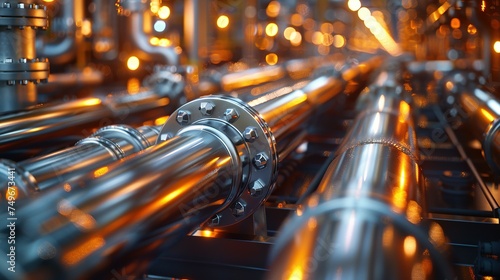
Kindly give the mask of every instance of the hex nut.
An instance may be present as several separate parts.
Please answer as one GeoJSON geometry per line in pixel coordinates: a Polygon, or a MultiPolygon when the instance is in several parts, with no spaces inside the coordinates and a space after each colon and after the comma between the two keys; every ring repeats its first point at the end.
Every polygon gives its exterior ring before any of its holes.
{"type": "Polygon", "coordinates": [[[239,115],[237,111],[233,108],[227,108],[223,115],[225,120],[231,123],[235,121],[239,118],[239,115]]]}
{"type": "Polygon", "coordinates": [[[202,114],[203,115],[208,116],[212,115],[216,106],[214,103],[210,102],[201,102],[199,109],[202,114]]]}
{"type": "Polygon", "coordinates": [[[254,165],[257,169],[261,169],[265,168],[268,162],[269,158],[266,153],[262,152],[256,155],[253,160],[254,165]]]}
{"type": "Polygon", "coordinates": [[[239,217],[243,215],[245,211],[245,204],[241,201],[237,201],[239,202],[236,202],[232,210],[232,212],[235,217],[239,217]]]}
{"type": "Polygon", "coordinates": [[[265,187],[265,186],[264,182],[260,179],[257,179],[256,181],[252,183],[249,190],[251,195],[255,197],[258,196],[259,196],[262,194],[265,187]]]}
{"type": "Polygon", "coordinates": [[[177,115],[176,119],[178,123],[182,125],[185,124],[189,124],[191,120],[191,114],[189,111],[183,110],[179,110],[177,114],[177,115]]]}
{"type": "Polygon", "coordinates": [[[251,142],[255,141],[258,137],[258,133],[256,128],[254,127],[247,127],[244,131],[243,133],[244,137],[247,142],[251,142]]]}

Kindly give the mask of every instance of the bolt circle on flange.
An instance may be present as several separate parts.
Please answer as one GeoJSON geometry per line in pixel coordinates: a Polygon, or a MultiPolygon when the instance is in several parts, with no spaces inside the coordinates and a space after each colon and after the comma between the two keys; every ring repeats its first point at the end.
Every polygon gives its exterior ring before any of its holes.
{"type": "Polygon", "coordinates": [[[163,142],[167,139],[183,133],[187,129],[199,127],[209,127],[224,134],[238,150],[240,167],[243,171],[237,193],[233,197],[229,197],[226,204],[219,211],[217,215],[208,220],[205,226],[213,228],[219,228],[229,226],[239,222],[252,215],[272,192],[277,175],[277,169],[278,157],[274,138],[267,124],[253,108],[239,99],[225,96],[206,96],[185,104],[172,114],[176,118],[170,118],[162,128],[157,143],[163,142]],[[185,122],[185,112],[194,112],[199,110],[199,114],[191,114],[188,123],[185,122]],[[220,223],[215,223],[212,219],[218,219],[220,223]],[[170,135],[162,139],[161,135],[170,135]]]}

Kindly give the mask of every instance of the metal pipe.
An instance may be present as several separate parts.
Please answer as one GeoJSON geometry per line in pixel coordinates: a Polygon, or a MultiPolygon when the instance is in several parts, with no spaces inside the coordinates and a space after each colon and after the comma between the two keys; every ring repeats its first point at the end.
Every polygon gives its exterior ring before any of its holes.
{"type": "MultiPolygon", "coordinates": [[[[42,142],[52,138],[62,137],[72,133],[76,135],[87,136],[84,132],[88,129],[102,125],[102,122],[119,121],[137,113],[166,107],[170,102],[169,97],[161,96],[150,90],[146,90],[133,95],[127,94],[117,94],[103,98],[91,97],[93,98],[85,98],[60,104],[37,108],[27,111],[0,117],[0,150],[4,151],[15,149],[42,142]]],[[[168,109],[165,109],[165,113],[168,113],[168,109]]]]}
{"type": "Polygon", "coordinates": [[[418,156],[416,148],[415,133],[409,106],[398,93],[400,88],[386,85],[395,81],[379,79],[383,87],[374,88],[367,109],[359,113],[352,128],[336,153],[336,157],[330,165],[317,191],[302,205],[298,207],[296,215],[289,220],[282,229],[271,254],[272,265],[268,279],[296,278],[301,279],[409,279],[413,276],[442,278],[450,275],[435,247],[444,247],[445,238],[438,224],[431,225],[429,236],[417,227],[426,211],[423,198],[424,184],[417,162],[418,156]],[[433,264],[429,267],[423,268],[424,262],[433,264]],[[425,254],[423,250],[428,250],[429,254],[425,254]]]}
{"type": "MultiPolygon", "coordinates": [[[[153,127],[145,126],[135,129],[126,125],[115,125],[102,128],[91,136],[80,141],[74,146],[63,150],[39,157],[29,159],[16,163],[6,159],[0,160],[1,173],[14,169],[15,185],[18,191],[18,200],[25,196],[30,196],[41,191],[47,191],[56,186],[61,186],[67,189],[68,187],[65,182],[78,179],[89,172],[103,168],[110,164],[147,148],[154,144],[159,134],[159,127],[153,127]]],[[[8,184],[8,177],[5,173],[0,180],[0,184],[4,189],[8,184]]]]}
{"type": "MultiPolygon", "coordinates": [[[[44,252],[25,256],[18,264],[29,273],[37,273],[45,268],[47,261],[57,269],[48,271],[50,278],[88,278],[103,273],[111,261],[126,261],[132,252],[144,256],[150,253],[157,253],[164,245],[175,241],[177,237],[195,229],[208,220],[209,227],[223,227],[242,221],[251,215],[271,193],[276,177],[278,159],[274,138],[267,124],[253,108],[235,98],[210,96],[189,102],[178,109],[163,127],[156,145],[119,163],[98,169],[82,178],[67,182],[68,186],[43,194],[20,211],[18,215],[24,217],[20,223],[19,252],[44,252]]],[[[313,86],[305,92],[318,93],[313,86]]]]}
{"type": "Polygon", "coordinates": [[[64,0],[61,4],[62,10],[62,14],[60,17],[53,20],[52,25],[57,27],[56,33],[60,34],[57,39],[47,41],[46,38],[42,37],[37,38],[36,43],[36,48],[39,55],[43,57],[48,58],[51,63],[60,65],[68,63],[74,59],[76,55],[76,9],[83,9],[83,7],[77,7],[74,3],[83,4],[83,2],[70,0],[64,0]]]}
{"type": "Polygon", "coordinates": [[[221,141],[231,142],[225,135],[215,130],[204,129],[185,131],[175,137],[157,145],[128,161],[112,166],[101,173],[96,172],[71,184],[71,191],[59,189],[31,203],[18,212],[24,217],[18,224],[20,236],[18,240],[18,265],[26,269],[27,275],[46,275],[45,279],[89,279],[97,277],[93,273],[103,273],[98,269],[138,250],[142,253],[158,250],[161,244],[152,242],[143,248],[131,246],[143,240],[148,240],[148,236],[167,235],[184,235],[193,229],[189,225],[202,223],[219,209],[227,205],[239,190],[239,179],[242,174],[238,162],[237,152],[232,145],[220,145],[221,141]],[[50,271],[46,272],[47,266],[53,266],[50,271]],[[23,253],[40,251],[39,254],[23,253]]]}
{"type": "Polygon", "coordinates": [[[500,101],[493,96],[486,88],[475,87],[471,90],[466,90],[458,96],[458,103],[466,114],[464,117],[468,118],[465,122],[468,128],[472,130],[477,138],[481,141],[483,150],[483,155],[493,172],[498,175],[500,174],[500,101]]]}

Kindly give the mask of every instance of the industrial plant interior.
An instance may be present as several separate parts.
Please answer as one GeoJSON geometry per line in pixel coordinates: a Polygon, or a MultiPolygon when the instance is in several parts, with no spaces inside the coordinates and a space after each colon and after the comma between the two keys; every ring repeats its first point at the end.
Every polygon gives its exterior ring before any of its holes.
{"type": "Polygon", "coordinates": [[[74,0],[0,0],[0,205],[0,279],[156,279],[500,279],[500,0],[272,0],[74,0]]]}

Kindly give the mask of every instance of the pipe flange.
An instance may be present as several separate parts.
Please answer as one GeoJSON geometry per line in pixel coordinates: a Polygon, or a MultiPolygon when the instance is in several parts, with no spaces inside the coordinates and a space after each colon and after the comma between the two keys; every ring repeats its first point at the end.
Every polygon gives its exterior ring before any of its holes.
{"type": "Polygon", "coordinates": [[[8,28],[13,26],[21,28],[27,27],[38,28],[46,29],[48,25],[48,18],[46,8],[44,5],[30,4],[18,3],[16,4],[7,2],[0,4],[0,26],[7,26],[8,28]]]}
{"type": "Polygon", "coordinates": [[[210,227],[223,227],[235,224],[251,216],[269,196],[273,190],[277,172],[278,157],[275,140],[267,124],[259,115],[257,111],[240,100],[235,98],[222,96],[206,96],[190,102],[182,106],[172,114],[163,127],[158,138],[157,143],[173,137],[182,129],[192,125],[199,125],[212,127],[225,134],[232,141],[239,153],[243,171],[238,194],[230,203],[228,207],[224,208],[206,224],[210,227]]]}
{"type": "Polygon", "coordinates": [[[49,74],[49,62],[45,59],[30,59],[22,58],[17,61],[13,61],[13,59],[7,58],[0,61],[0,80],[5,81],[9,81],[8,85],[13,85],[17,83],[24,84],[28,81],[37,83],[47,81],[49,74]]]}

